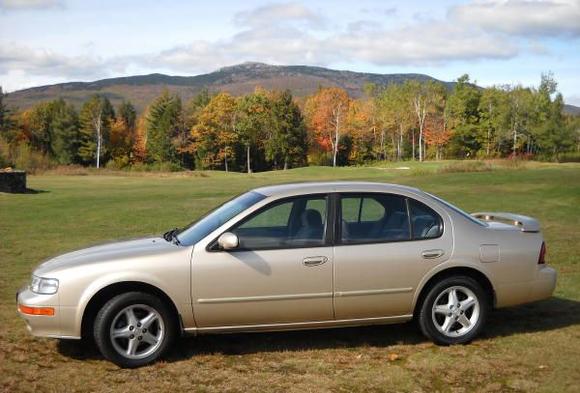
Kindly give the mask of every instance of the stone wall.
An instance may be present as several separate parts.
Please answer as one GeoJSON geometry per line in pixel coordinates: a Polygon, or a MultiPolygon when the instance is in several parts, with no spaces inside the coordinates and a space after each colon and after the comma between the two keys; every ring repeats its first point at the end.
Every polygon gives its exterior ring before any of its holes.
{"type": "Polygon", "coordinates": [[[22,171],[0,171],[0,192],[17,193],[24,193],[27,191],[26,184],[26,172],[22,171]]]}

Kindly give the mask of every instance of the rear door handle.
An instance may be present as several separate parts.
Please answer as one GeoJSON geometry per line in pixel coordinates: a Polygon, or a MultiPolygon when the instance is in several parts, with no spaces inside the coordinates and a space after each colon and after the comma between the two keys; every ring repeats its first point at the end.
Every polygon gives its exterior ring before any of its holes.
{"type": "Polygon", "coordinates": [[[304,258],[302,264],[308,267],[318,266],[323,264],[327,262],[328,258],[324,256],[313,256],[315,257],[310,257],[304,258]]]}
{"type": "Polygon", "coordinates": [[[442,256],[443,254],[444,256],[444,251],[440,249],[434,249],[430,250],[424,250],[421,254],[424,259],[434,259],[442,256]]]}

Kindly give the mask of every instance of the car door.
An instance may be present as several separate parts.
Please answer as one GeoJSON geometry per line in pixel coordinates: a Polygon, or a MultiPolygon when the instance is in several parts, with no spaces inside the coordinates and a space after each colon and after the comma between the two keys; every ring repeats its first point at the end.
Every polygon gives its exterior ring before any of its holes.
{"type": "Polygon", "coordinates": [[[364,194],[354,194],[342,193],[339,199],[339,220],[334,258],[335,268],[335,314],[337,319],[371,318],[408,315],[412,313],[412,304],[413,296],[423,276],[436,265],[448,259],[452,250],[452,236],[448,218],[415,199],[403,195],[374,193],[364,194]]]}
{"type": "Polygon", "coordinates": [[[269,204],[230,228],[229,232],[235,233],[239,239],[239,248],[227,251],[216,249],[215,242],[202,249],[195,248],[192,263],[192,292],[194,315],[198,327],[202,328],[295,323],[329,320],[333,319],[332,296],[332,281],[333,249],[330,243],[329,218],[329,199],[327,195],[312,195],[282,199],[269,204]]]}

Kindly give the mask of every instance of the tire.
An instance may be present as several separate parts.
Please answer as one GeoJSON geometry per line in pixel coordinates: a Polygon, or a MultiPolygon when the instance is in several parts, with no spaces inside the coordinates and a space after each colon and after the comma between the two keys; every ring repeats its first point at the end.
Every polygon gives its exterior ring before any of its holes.
{"type": "Polygon", "coordinates": [[[486,321],[489,310],[489,303],[487,294],[480,284],[472,278],[467,276],[452,276],[443,279],[432,286],[428,291],[421,305],[418,317],[419,327],[424,335],[438,345],[451,345],[468,343],[480,334],[486,321]]]}
{"type": "Polygon", "coordinates": [[[127,292],[111,298],[100,310],[95,319],[93,332],[95,343],[104,357],[122,368],[136,368],[152,363],[162,356],[171,345],[177,334],[177,325],[175,316],[169,306],[156,296],[142,292],[127,292]]]}

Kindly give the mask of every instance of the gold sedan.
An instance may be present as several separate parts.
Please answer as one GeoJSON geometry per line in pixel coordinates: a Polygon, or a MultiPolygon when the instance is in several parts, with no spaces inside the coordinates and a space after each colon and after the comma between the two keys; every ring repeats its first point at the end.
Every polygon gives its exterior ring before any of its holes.
{"type": "Polygon", "coordinates": [[[137,367],[156,361],[180,333],[202,334],[241,331],[268,331],[395,323],[415,318],[424,334],[438,344],[447,345],[469,342],[479,334],[491,309],[525,303],[550,297],[556,285],[556,271],[545,264],[545,246],[538,222],[532,218],[514,214],[486,212],[470,215],[434,196],[414,188],[389,184],[353,182],[282,184],[260,188],[236,197],[185,228],[172,230],[161,236],[97,246],[59,256],[42,264],[34,271],[30,284],[17,294],[18,309],[31,333],[38,336],[74,339],[93,337],[104,356],[122,367],[137,367]]]}

